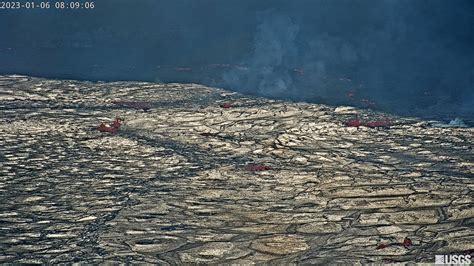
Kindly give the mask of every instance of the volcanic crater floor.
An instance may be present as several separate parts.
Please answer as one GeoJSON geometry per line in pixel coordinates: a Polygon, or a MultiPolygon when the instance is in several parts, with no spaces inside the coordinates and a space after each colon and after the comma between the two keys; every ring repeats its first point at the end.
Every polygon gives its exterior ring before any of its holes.
{"type": "Polygon", "coordinates": [[[90,263],[119,262],[171,264],[198,263],[282,263],[315,264],[369,262],[434,262],[434,254],[470,254],[474,248],[474,178],[473,128],[433,128],[428,121],[379,113],[370,110],[305,103],[294,103],[248,96],[195,84],[159,84],[139,82],[92,82],[42,79],[16,75],[0,77],[0,263],[90,263]],[[355,118],[391,120],[390,125],[382,128],[348,127],[345,122],[355,118]],[[123,123],[115,134],[96,130],[100,122],[111,123],[118,116],[123,123]]]}

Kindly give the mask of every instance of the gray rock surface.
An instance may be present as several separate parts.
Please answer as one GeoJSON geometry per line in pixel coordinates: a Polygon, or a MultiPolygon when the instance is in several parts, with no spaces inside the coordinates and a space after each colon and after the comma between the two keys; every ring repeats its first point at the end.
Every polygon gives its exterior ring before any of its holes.
{"type": "Polygon", "coordinates": [[[434,262],[434,254],[473,252],[474,246],[474,178],[473,128],[431,128],[429,123],[415,119],[392,116],[361,109],[279,101],[251,97],[194,84],[160,84],[129,82],[98,83],[41,79],[21,76],[0,76],[0,263],[141,262],[166,264],[187,263],[277,263],[434,262]],[[390,119],[391,125],[383,128],[347,127],[344,123],[356,116],[364,120],[390,119]],[[111,123],[116,116],[125,120],[116,134],[99,132],[96,127],[102,122],[111,123]],[[146,101],[152,108],[145,112],[136,104],[117,104],[118,101],[133,102],[146,101]]]}

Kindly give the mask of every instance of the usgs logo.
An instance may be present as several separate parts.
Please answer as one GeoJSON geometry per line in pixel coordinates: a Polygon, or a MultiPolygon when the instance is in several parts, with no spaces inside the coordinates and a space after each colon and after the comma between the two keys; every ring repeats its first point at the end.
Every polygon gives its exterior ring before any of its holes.
{"type": "Polygon", "coordinates": [[[471,255],[436,255],[435,258],[435,263],[436,265],[443,264],[450,264],[463,265],[467,265],[471,264],[471,255]]]}

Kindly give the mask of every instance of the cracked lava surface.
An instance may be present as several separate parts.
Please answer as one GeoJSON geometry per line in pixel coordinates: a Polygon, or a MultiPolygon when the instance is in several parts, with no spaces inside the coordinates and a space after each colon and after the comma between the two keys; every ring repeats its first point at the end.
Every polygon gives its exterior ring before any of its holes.
{"type": "Polygon", "coordinates": [[[295,263],[312,264],[370,262],[434,262],[434,255],[469,252],[474,249],[474,206],[473,199],[474,155],[473,150],[474,130],[470,128],[435,128],[426,121],[377,113],[369,110],[304,103],[295,103],[252,97],[195,84],[159,84],[139,82],[90,82],[51,80],[17,76],[0,76],[0,263],[138,262],[168,264],[195,263],[295,263]],[[347,127],[345,122],[356,117],[389,117],[394,124],[387,128],[347,127]],[[114,134],[96,130],[100,122],[111,123],[117,116],[123,120],[120,129],[114,134]],[[140,110],[140,101],[147,111],[140,110]]]}

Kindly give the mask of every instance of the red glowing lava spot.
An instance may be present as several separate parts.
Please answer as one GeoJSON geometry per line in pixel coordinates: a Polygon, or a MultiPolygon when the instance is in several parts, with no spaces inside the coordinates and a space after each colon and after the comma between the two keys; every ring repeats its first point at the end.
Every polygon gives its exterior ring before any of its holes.
{"type": "Polygon", "coordinates": [[[412,246],[413,244],[411,239],[407,237],[406,237],[403,242],[402,245],[406,248],[408,248],[412,246]]]}
{"type": "Polygon", "coordinates": [[[99,127],[96,129],[101,132],[106,132],[114,134],[118,131],[118,128],[112,127],[108,125],[104,124],[106,123],[101,123],[99,127]]]}
{"type": "Polygon", "coordinates": [[[345,125],[348,127],[357,127],[364,126],[370,128],[387,128],[393,125],[393,122],[388,119],[380,120],[368,121],[364,122],[359,119],[354,119],[346,122],[345,125]]]}
{"type": "Polygon", "coordinates": [[[252,172],[256,172],[272,170],[272,168],[268,166],[260,164],[252,164],[247,166],[247,170],[252,172]]]}
{"type": "Polygon", "coordinates": [[[117,129],[120,128],[121,124],[121,120],[120,118],[116,118],[112,125],[112,127],[117,128],[117,129]]]}
{"type": "Polygon", "coordinates": [[[221,108],[228,109],[233,107],[233,105],[229,103],[224,103],[220,105],[221,108]]]}
{"type": "Polygon", "coordinates": [[[393,125],[391,121],[387,119],[383,120],[369,121],[365,123],[364,122],[364,126],[371,128],[379,128],[384,127],[382,128],[391,127],[389,126],[393,125]]]}
{"type": "Polygon", "coordinates": [[[352,119],[354,120],[347,121],[346,124],[347,127],[360,127],[362,124],[360,120],[358,119],[352,119]]]}
{"type": "Polygon", "coordinates": [[[121,120],[120,118],[116,118],[112,125],[108,125],[104,123],[101,123],[97,129],[97,130],[101,132],[105,132],[115,134],[119,129],[121,125],[121,120]]]}

